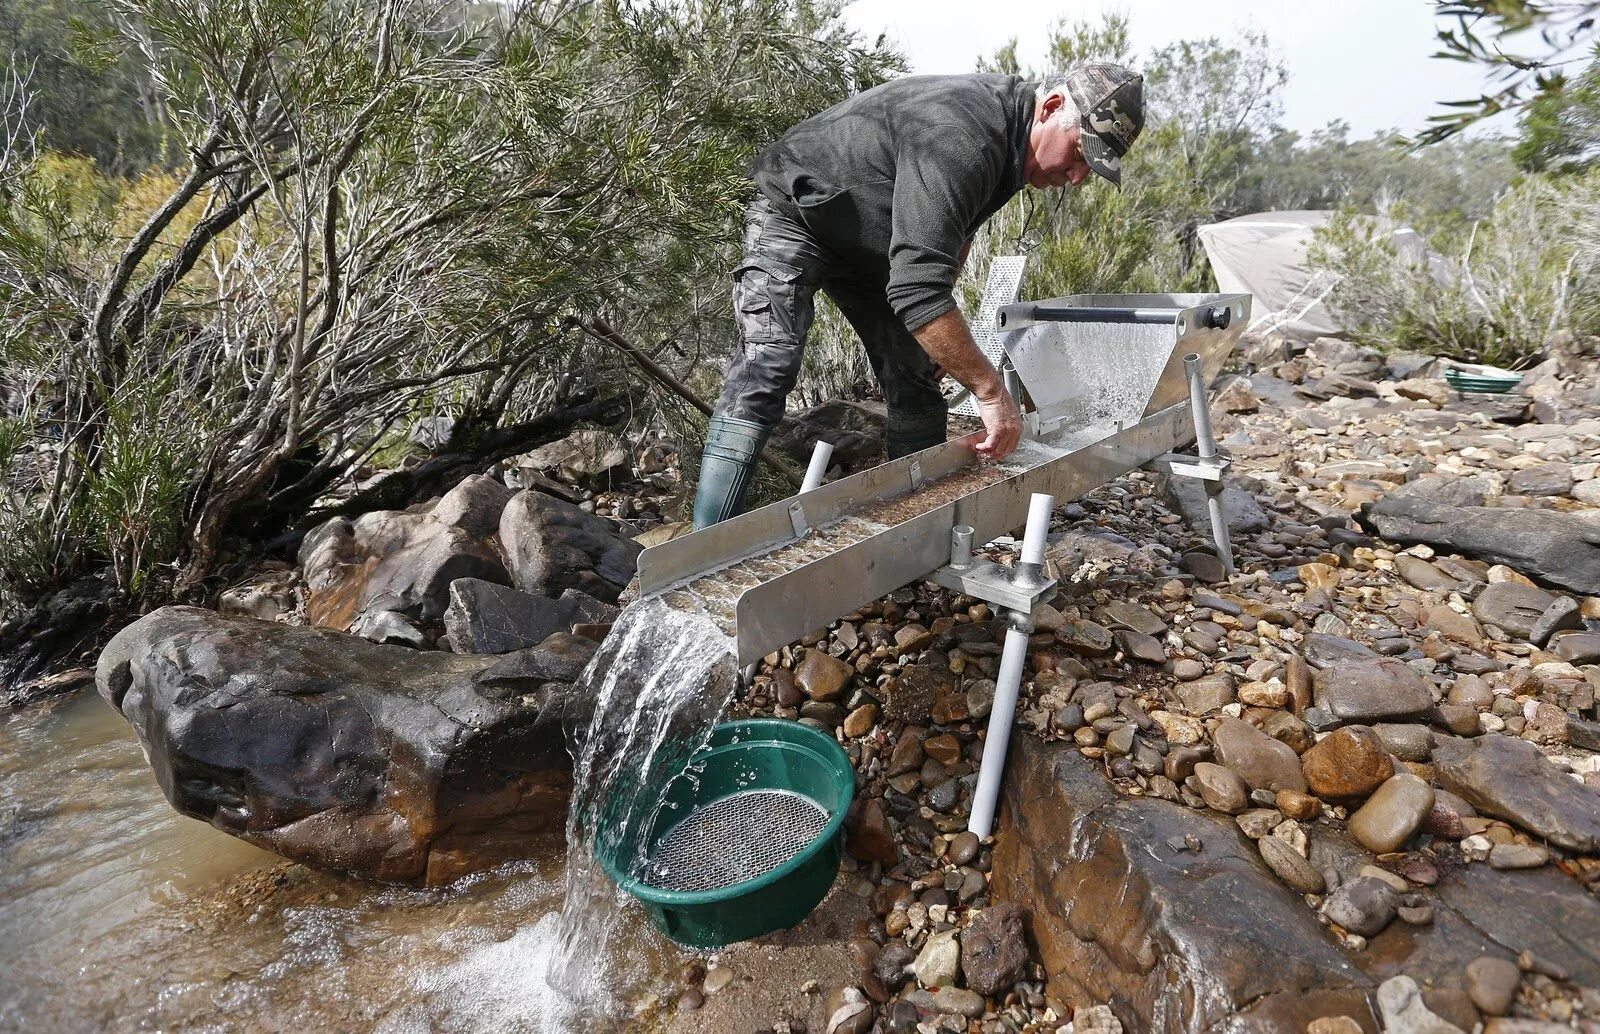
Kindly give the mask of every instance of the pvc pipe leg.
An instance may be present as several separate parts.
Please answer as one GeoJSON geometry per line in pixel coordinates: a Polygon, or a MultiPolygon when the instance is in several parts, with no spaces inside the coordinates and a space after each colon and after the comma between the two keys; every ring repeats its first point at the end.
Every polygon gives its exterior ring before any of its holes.
{"type": "Polygon", "coordinates": [[[833,449],[831,443],[819,440],[815,443],[814,450],[800,492],[802,494],[810,492],[821,486],[830,462],[833,449]]]}
{"type": "Polygon", "coordinates": [[[1020,683],[1028,649],[1029,632],[1011,626],[1007,632],[998,676],[995,696],[987,728],[986,740],[967,829],[981,839],[988,837],[991,833],[1020,683]]]}

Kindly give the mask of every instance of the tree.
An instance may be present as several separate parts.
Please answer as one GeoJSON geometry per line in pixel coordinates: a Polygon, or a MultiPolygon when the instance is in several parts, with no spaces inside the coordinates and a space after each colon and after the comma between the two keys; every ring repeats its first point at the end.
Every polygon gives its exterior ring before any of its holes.
{"type": "Polygon", "coordinates": [[[1600,155],[1600,63],[1591,63],[1580,75],[1561,86],[1531,100],[1524,108],[1519,122],[1520,138],[1512,153],[1512,159],[1519,168],[1530,172],[1573,173],[1589,167],[1600,155]]]}

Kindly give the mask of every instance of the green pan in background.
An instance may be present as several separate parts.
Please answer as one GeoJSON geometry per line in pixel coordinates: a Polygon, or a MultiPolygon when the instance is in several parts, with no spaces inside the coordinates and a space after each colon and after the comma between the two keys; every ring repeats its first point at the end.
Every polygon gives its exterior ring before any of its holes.
{"type": "Polygon", "coordinates": [[[854,792],[854,772],[845,751],[828,735],[798,722],[776,719],[751,719],[717,725],[705,749],[695,755],[696,777],[677,777],[662,792],[665,804],[648,836],[609,845],[610,837],[594,837],[599,862],[617,886],[639,900],[658,928],[674,941],[695,948],[710,949],[795,926],[825,898],[840,865],[843,821],[854,792]],[[819,833],[803,848],[772,869],[755,877],[706,890],[671,890],[649,884],[630,872],[639,870],[637,863],[693,812],[733,796],[759,790],[780,791],[804,797],[827,815],[819,833]]]}

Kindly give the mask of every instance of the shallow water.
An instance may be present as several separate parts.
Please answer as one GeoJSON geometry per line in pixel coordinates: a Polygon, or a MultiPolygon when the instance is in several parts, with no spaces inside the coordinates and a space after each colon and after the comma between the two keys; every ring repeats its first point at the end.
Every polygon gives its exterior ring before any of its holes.
{"type": "MultiPolygon", "coordinates": [[[[538,855],[430,892],[384,886],[295,866],[175,812],[167,805],[127,723],[96,695],[87,693],[0,719],[0,1031],[239,1031],[370,1030],[394,1034],[491,1031],[563,1032],[622,1027],[581,1018],[543,977],[556,948],[555,925],[563,894],[561,843],[554,837],[538,855]]],[[[641,973],[669,974],[680,953],[623,904],[614,921],[641,973]]],[[[640,979],[641,996],[656,986],[640,979]]]]}

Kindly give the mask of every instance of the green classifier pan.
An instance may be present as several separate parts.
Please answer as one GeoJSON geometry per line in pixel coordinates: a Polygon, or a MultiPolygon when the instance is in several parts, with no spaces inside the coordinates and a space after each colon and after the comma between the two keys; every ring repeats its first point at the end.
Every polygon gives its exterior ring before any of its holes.
{"type": "Polygon", "coordinates": [[[663,792],[664,804],[644,843],[596,838],[598,860],[616,885],[642,902],[655,925],[676,943],[709,950],[797,925],[825,898],[840,865],[843,821],[854,791],[854,773],[846,754],[829,736],[799,722],[776,719],[752,719],[717,725],[704,749],[694,756],[690,774],[676,777],[663,792]]]}

